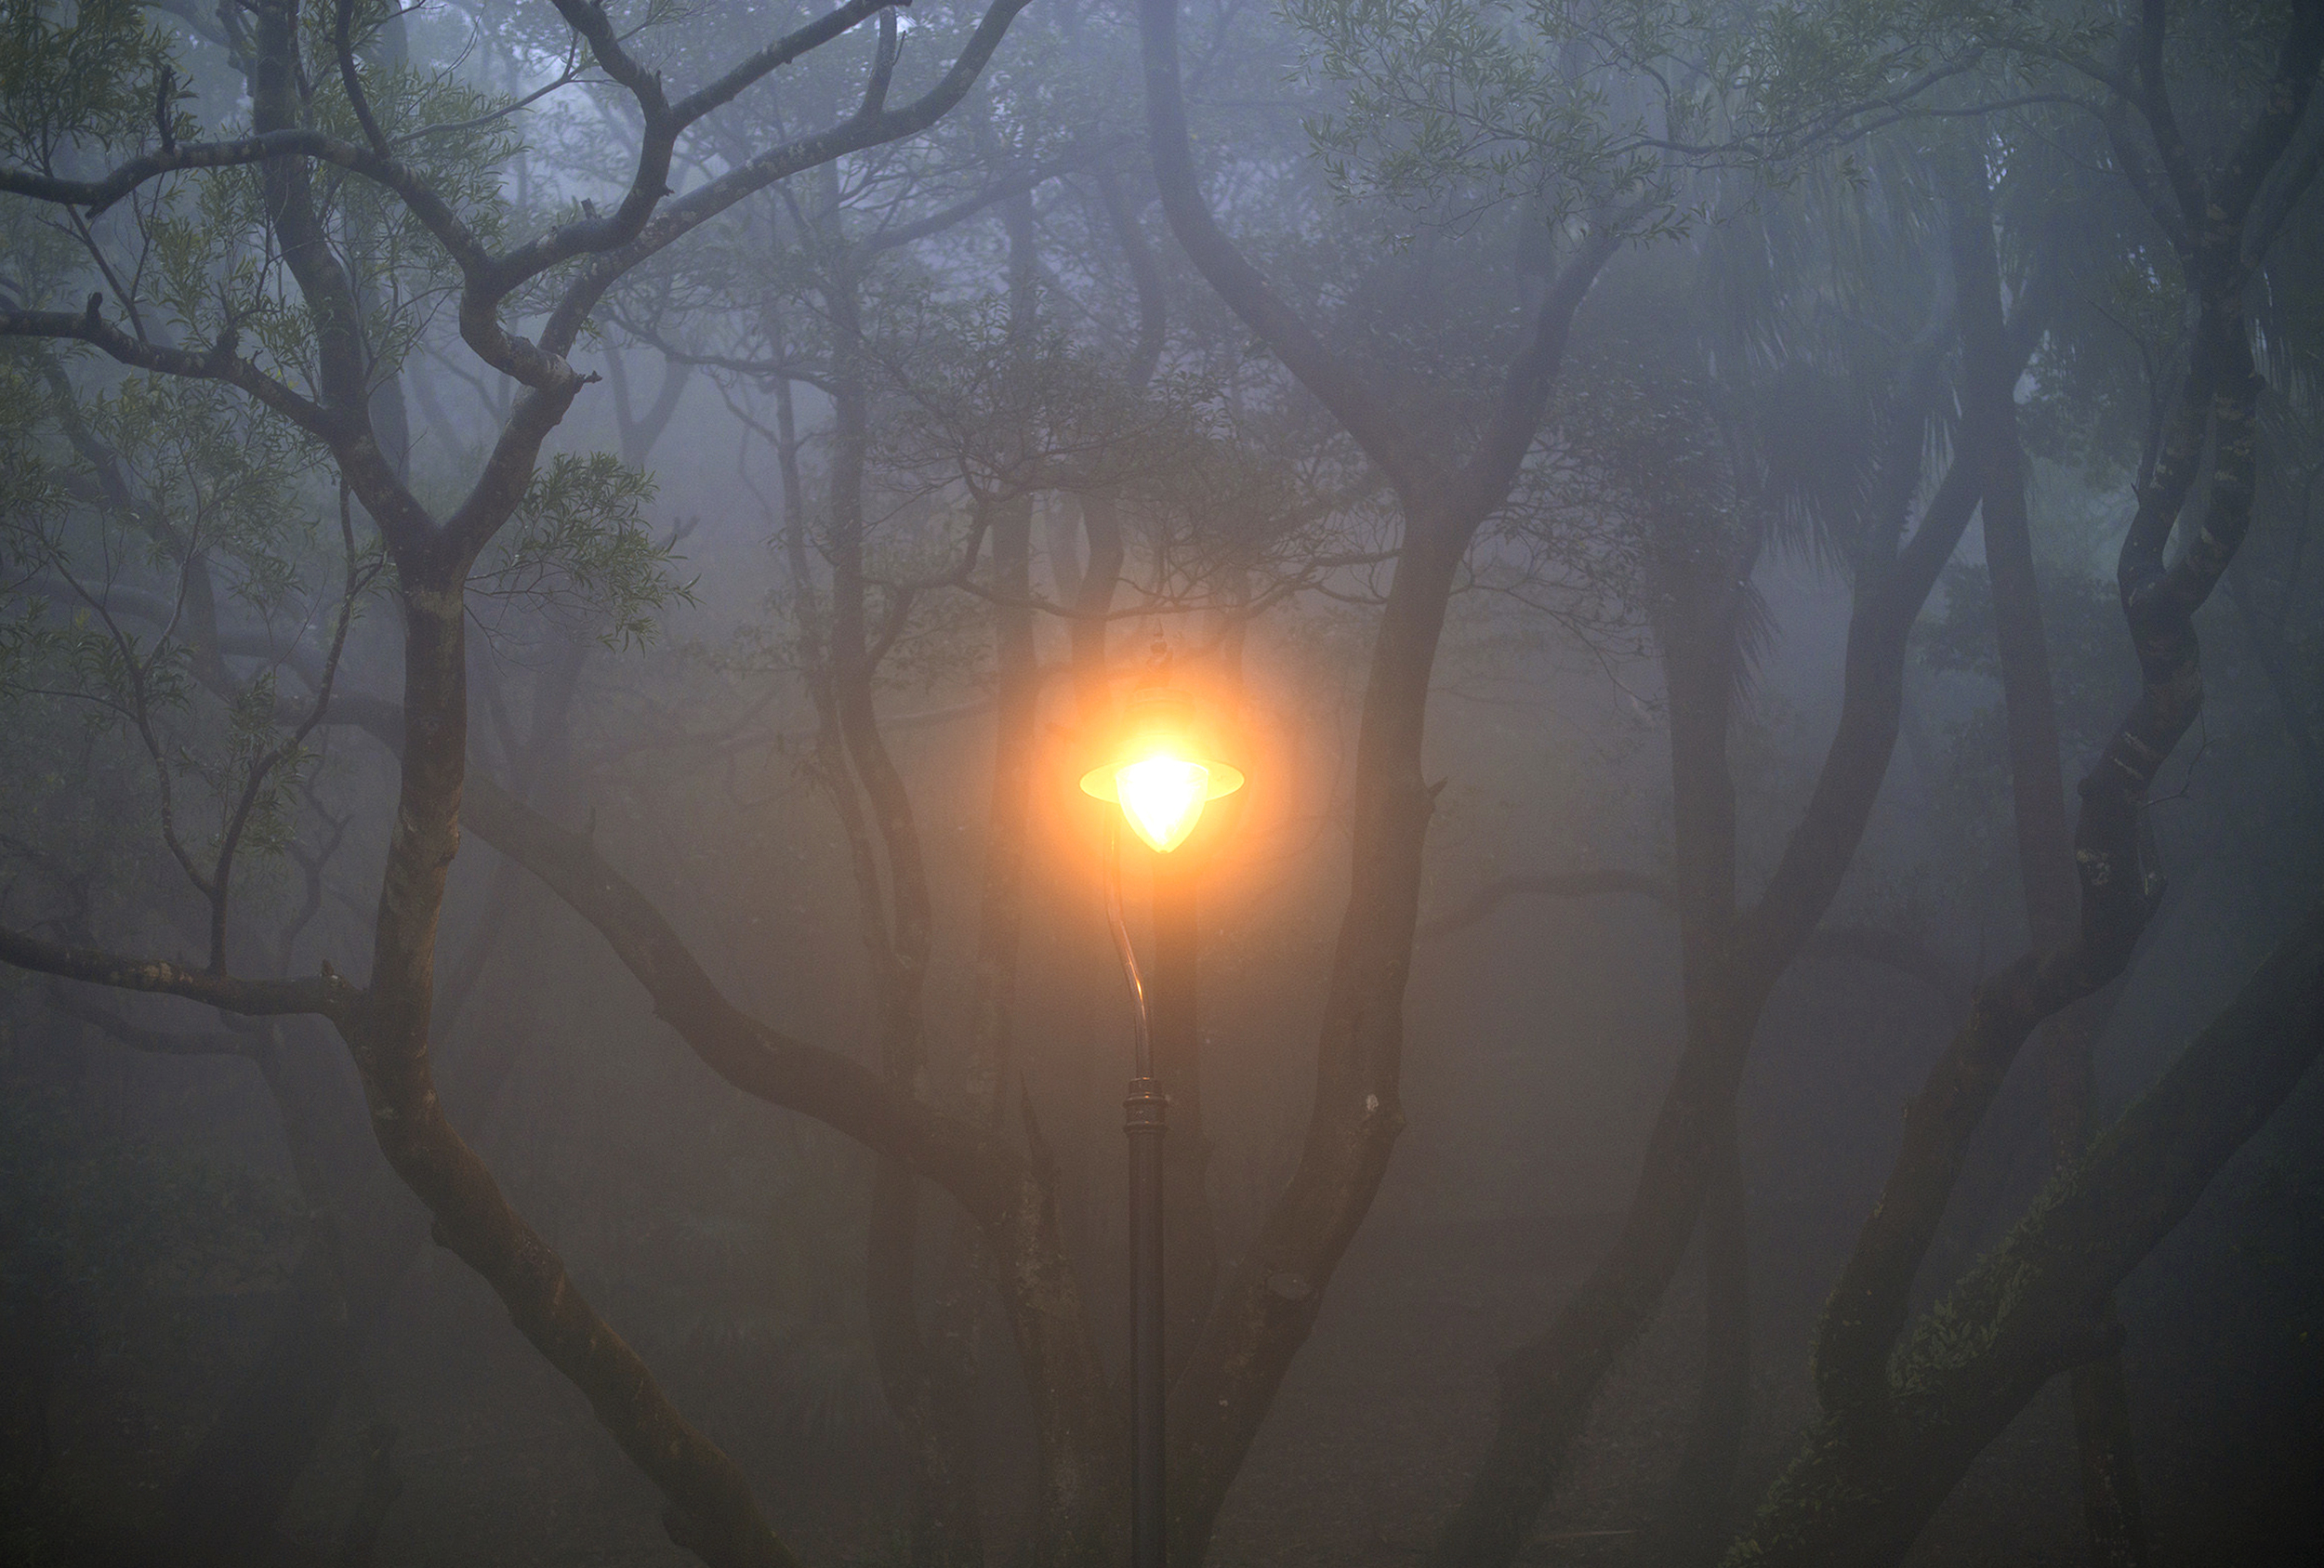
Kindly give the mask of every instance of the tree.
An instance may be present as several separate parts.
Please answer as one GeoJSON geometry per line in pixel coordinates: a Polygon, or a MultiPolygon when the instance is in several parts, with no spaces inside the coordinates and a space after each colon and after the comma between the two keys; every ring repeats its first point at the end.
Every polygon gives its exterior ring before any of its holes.
{"type": "MultiPolygon", "coordinates": [[[[2319,1047],[2311,930],[2299,929],[2168,1077],[2059,1179],[2015,1233],[1906,1338],[1910,1285],[1957,1179],[1968,1142],[2016,1051],[2040,1022],[2107,983],[2127,966],[2160,893],[2141,837],[2148,785],[2200,712],[2204,691],[2193,617],[2228,568],[2249,525],[2255,481],[2257,395],[2241,301],[2275,206],[2307,178],[2297,164],[2277,177],[2324,59],[2324,22],[2297,9],[2282,37],[2267,91],[2212,170],[2202,170],[2180,141],[2163,66],[2165,17],[2151,7],[2120,44],[2121,71],[2076,62],[2120,99],[2106,122],[2115,157],[2177,253],[2192,318],[2187,369],[2166,409],[2117,567],[2122,612],[2141,664],[2143,692],[2082,783],[2074,846],[2080,907],[2075,929],[2050,946],[2038,919],[2028,953],[1980,985],[1972,1013],[1910,1106],[1895,1166],[1825,1312],[1815,1362],[1822,1421],[1736,1556],[1742,1561],[1895,1561],[1966,1462],[2051,1376],[2103,1362],[2109,1350],[2107,1295],[2296,1082],[2319,1047]],[[2192,491],[2206,447],[2212,463],[2201,526],[2192,545],[2168,565],[2163,551],[2192,491]],[[2170,169],[2171,197],[2146,182],[2152,158],[2170,169]]],[[[2135,1514],[2093,1535],[2099,1552],[2137,1551],[2135,1514]]],[[[2020,798],[2020,841],[2038,849],[2031,784],[2020,798]]],[[[2077,1390],[2088,1473],[2094,1398],[2077,1390]]]]}
{"type": "MultiPolygon", "coordinates": [[[[506,107],[469,101],[442,123],[438,102],[375,100],[354,46],[379,20],[343,0],[326,29],[290,4],[220,12],[218,33],[252,104],[247,134],[209,140],[179,109],[170,46],[126,7],[98,8],[67,26],[27,17],[27,57],[7,85],[22,127],[0,191],[51,207],[80,235],[128,324],[108,319],[102,291],[75,312],[12,297],[0,329],[16,340],[81,343],[145,376],[237,391],[284,440],[313,442],[376,531],[394,584],[404,644],[398,802],[382,879],[369,980],[360,986],[326,965],[314,979],[246,980],[229,969],[227,898],[244,820],[330,703],[329,664],[302,725],[252,765],[208,869],[179,844],[176,856],[214,909],[205,966],[138,958],[12,929],[0,942],[9,963],[74,980],[180,996],[253,1017],[319,1015],[349,1044],[387,1160],[433,1213],[438,1238],[491,1283],[540,1351],[590,1397],[601,1419],[668,1496],[671,1535],[712,1562],[786,1561],[732,1462],[677,1413],[637,1357],[593,1311],[440,1109],[428,1059],[438,922],[459,830],[467,758],[466,589],[478,560],[530,497],[555,506],[557,471],[537,475],[542,444],[591,379],[567,359],[604,292],[628,269],[767,184],[855,151],[920,132],[958,102],[1023,3],[1001,0],[968,29],[953,63],[916,99],[890,109],[894,29],[889,21],[859,108],[832,126],[769,147],[678,195],[668,186],[681,138],[773,73],[886,10],[869,0],[835,11],[748,55],[675,103],[599,7],[573,4],[559,14],[604,82],[629,99],[641,125],[635,167],[608,215],[593,207],[503,248],[507,211],[481,178],[506,107]],[[342,256],[373,218],[456,278],[461,338],[479,361],[523,387],[464,497],[439,516],[412,491],[375,413],[378,365],[399,352],[396,316],[365,307],[366,293],[420,282],[401,247],[342,256]],[[126,204],[124,243],[170,255],[153,296],[112,261],[83,218],[126,204]],[[511,330],[505,315],[514,301],[541,314],[537,338],[511,330]],[[184,185],[209,208],[191,226],[171,193],[184,185]],[[57,95],[51,72],[78,67],[81,97],[57,95]],[[118,158],[93,179],[70,171],[118,158]]],[[[125,646],[136,685],[154,671],[125,646]]],[[[349,524],[350,584],[362,562],[349,524]]]]}
{"type": "MultiPolygon", "coordinates": [[[[1235,1277],[1172,1404],[1196,1430],[1184,1438],[1175,1509],[1182,1548],[1195,1550],[1273,1386],[1313,1320],[1313,1301],[1370,1201],[1393,1140],[1397,1018],[1413,928],[1427,793],[1418,770],[1428,678],[1447,594],[1476,530],[1506,503],[1532,451],[1582,298],[1621,244],[1677,226],[1686,209],[1680,175],[1690,166],[1769,163],[1894,111],[1921,89],[1920,53],[1878,53],[1834,75],[1784,58],[1782,35],[1643,10],[1604,29],[1544,7],[1489,20],[1458,7],[1315,8],[1304,16],[1327,72],[1348,84],[1347,112],[1318,133],[1342,181],[1426,212],[1463,212],[1524,195],[1552,235],[1578,234],[1541,292],[1529,339],[1508,367],[1498,405],[1473,414],[1474,445],[1462,467],[1446,470],[1413,439],[1409,394],[1391,402],[1335,353],[1228,241],[1198,192],[1176,79],[1174,7],[1154,0],[1142,11],[1156,171],[1175,233],[1208,280],[1348,431],[1396,498],[1406,527],[1375,652],[1359,755],[1355,891],[1341,933],[1306,1159],[1263,1237],[1235,1277]],[[1757,71],[1748,104],[1720,97],[1717,72],[1657,74],[1655,62],[1693,48],[1757,71]]],[[[1900,549],[1934,380],[1934,344],[1899,378],[1892,453],[1875,490],[1863,569],[1880,575],[1852,632],[1848,710],[1808,822],[1748,929],[1703,919],[1690,984],[1691,1052],[1671,1092],[1623,1244],[1549,1333],[1509,1364],[1499,1434],[1468,1501],[1437,1543],[1441,1561],[1505,1561],[1523,1540],[1607,1364],[1644,1322],[1684,1252],[1723,1137],[1724,1107],[1766,992],[1807,938],[1838,888],[1893,744],[1906,632],[1975,503],[1963,476],[1900,549]]],[[[1683,883],[1719,876],[1723,816],[1723,677],[1705,674],[1705,740],[1682,794],[1683,883]]]]}

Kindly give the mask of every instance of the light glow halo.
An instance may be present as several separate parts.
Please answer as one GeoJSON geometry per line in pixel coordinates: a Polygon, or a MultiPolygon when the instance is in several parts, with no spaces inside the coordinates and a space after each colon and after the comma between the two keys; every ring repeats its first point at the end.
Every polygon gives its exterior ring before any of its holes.
{"type": "Polygon", "coordinates": [[[1134,836],[1157,852],[1168,853],[1183,844],[1198,824],[1206,802],[1240,790],[1247,781],[1243,771],[1211,755],[1191,694],[1157,683],[1142,688],[1131,701],[1122,741],[1110,749],[1111,759],[1084,772],[1078,783],[1086,795],[1118,805],[1134,836]]]}

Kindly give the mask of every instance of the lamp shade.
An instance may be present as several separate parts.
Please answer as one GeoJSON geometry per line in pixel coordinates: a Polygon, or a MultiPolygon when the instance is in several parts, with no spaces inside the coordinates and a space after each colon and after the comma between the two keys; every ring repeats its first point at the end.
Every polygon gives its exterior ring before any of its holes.
{"type": "Polygon", "coordinates": [[[1246,781],[1243,771],[1220,757],[1203,741],[1193,701],[1184,692],[1156,684],[1142,687],[1132,697],[1122,735],[1106,760],[1081,776],[1080,788],[1093,797],[1117,803],[1132,833],[1158,852],[1169,852],[1182,845],[1198,824],[1206,802],[1239,790],[1246,781]]]}

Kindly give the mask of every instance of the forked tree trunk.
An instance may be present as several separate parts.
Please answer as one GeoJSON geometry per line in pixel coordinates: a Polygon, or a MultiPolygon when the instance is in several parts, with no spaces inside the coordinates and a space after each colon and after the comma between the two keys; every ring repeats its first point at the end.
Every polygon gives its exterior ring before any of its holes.
{"type": "MultiPolygon", "coordinates": [[[[161,1498],[140,1549],[160,1561],[239,1561],[273,1551],[277,1522],[341,1401],[359,1377],[362,1349],[427,1234],[389,1172],[377,1167],[341,1068],[284,1043],[285,1023],[253,1036],[252,1052],[273,1100],[305,1203],[313,1215],[309,1244],[269,1340],[161,1498]]],[[[513,863],[503,861],[490,877],[483,908],[434,1010],[439,1055],[469,1104],[489,1105],[515,1059],[513,1035],[457,1027],[487,966],[509,930],[524,928],[512,908],[540,896],[513,863]]],[[[529,796],[537,781],[562,776],[570,711],[588,643],[568,636],[536,686],[530,734],[511,771],[516,789],[529,796]]],[[[214,614],[194,625],[194,667],[218,699],[231,703],[243,693],[228,672],[214,614]]],[[[75,420],[77,442],[122,498],[117,459],[75,420]]],[[[376,1424],[367,1437],[374,1476],[390,1475],[393,1428],[376,1424]]],[[[386,376],[373,392],[370,412],[403,411],[399,376],[386,376]]],[[[640,433],[628,460],[640,461],[668,420],[666,413],[640,433]]],[[[213,604],[206,563],[195,558],[185,567],[200,583],[199,602],[213,604]]],[[[289,973],[296,929],[277,945],[276,968],[289,973]]],[[[319,883],[311,889],[310,916],[322,899],[319,883]]]]}
{"type": "Polygon", "coordinates": [[[1400,548],[1368,663],[1354,761],[1350,889],[1327,982],[1306,1139],[1292,1178],[1243,1256],[1226,1275],[1202,1333],[1170,1392],[1169,1551],[1183,1563],[1200,1561],[1223,1498],[1290,1364],[1315,1323],[1325,1289],[1374,1198],[1400,1128],[1402,1009],[1417,923],[1425,836],[1436,792],[1422,774],[1422,742],[1430,681],[1450,594],[1474,532],[1506,499],[1540,427],[1578,310],[1623,236],[1592,224],[1544,293],[1471,450],[1456,464],[1424,441],[1414,422],[1336,356],[1218,227],[1196,181],[1179,77],[1178,0],[1141,0],[1140,15],[1150,144],[1165,214],[1182,245],[1210,285],[1349,432],[1393,490],[1404,524],[1400,548]]]}
{"type": "MultiPolygon", "coordinates": [[[[1546,1328],[1503,1361],[1495,1437],[1466,1496],[1434,1543],[1435,1568],[1500,1568],[1514,1558],[1569,1465],[1574,1445],[1605,1375],[1652,1320],[1696,1232],[1712,1181],[1729,1170],[1735,1097],[1767,997],[1830,906],[1865,830],[1897,737],[1908,632],[1976,505],[1975,477],[1957,462],[1908,530],[1943,345],[1940,317],[1907,356],[1887,401],[1885,434],[1854,584],[1840,719],[1806,810],[1756,903],[1746,912],[1736,907],[1733,787],[1727,773],[1725,705],[1734,679],[1732,584],[1751,563],[1676,562],[1726,598],[1674,596],[1663,640],[1671,690],[1672,760],[1684,992],[1685,1044],[1645,1148],[1643,1170],[1614,1245],[1546,1328]]],[[[1710,1296],[1736,1320],[1711,1328],[1719,1357],[1707,1364],[1710,1403],[1696,1429],[1694,1466],[1711,1482],[1731,1471],[1747,1412],[1748,1352],[1745,1281],[1734,1272],[1710,1296]]],[[[1707,1491],[1678,1501],[1669,1535],[1676,1545],[1698,1552],[1718,1529],[1729,1499],[1707,1491]]],[[[1738,1271],[1743,1239],[1732,1231],[1705,1248],[1712,1264],[1738,1271]]],[[[2038,310],[2028,307],[2012,337],[2021,359],[2031,351],[2038,310]]]]}

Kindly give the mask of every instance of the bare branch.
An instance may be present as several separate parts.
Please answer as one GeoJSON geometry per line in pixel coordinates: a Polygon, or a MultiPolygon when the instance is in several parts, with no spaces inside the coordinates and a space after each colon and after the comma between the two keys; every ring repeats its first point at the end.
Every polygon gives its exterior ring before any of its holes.
{"type": "Polygon", "coordinates": [[[822,132],[786,140],[667,204],[626,243],[602,251],[557,304],[542,334],[542,345],[554,354],[568,352],[604,291],[630,268],[759,190],[845,155],[918,133],[948,112],[974,84],[1014,18],[1030,0],[994,0],[946,72],[919,98],[902,108],[852,116],[822,132]]]}
{"type": "Polygon", "coordinates": [[[382,159],[392,158],[392,149],[378,126],[362,82],[351,41],[351,24],[355,0],[337,0],[334,22],[334,41],[341,81],[355,116],[369,146],[382,159]]]}
{"type": "Polygon", "coordinates": [[[32,971],[120,989],[174,995],[247,1016],[316,1014],[337,1021],[351,1017],[363,995],[326,965],[319,977],[301,981],[262,981],[191,968],[167,960],[133,957],[92,948],[67,945],[11,929],[0,928],[0,961],[32,971]]]}
{"type": "Polygon", "coordinates": [[[785,1034],[742,1013],[720,990],[658,910],[601,856],[587,837],[556,825],[503,790],[487,774],[469,774],[468,821],[480,837],[527,867],[599,931],[652,997],[656,1015],[671,1025],[714,1072],[753,1097],[812,1115],[941,1183],[984,1224],[994,1224],[1017,1179],[1021,1158],[1008,1144],[963,1119],[944,1116],[867,1067],[785,1034]]]}

